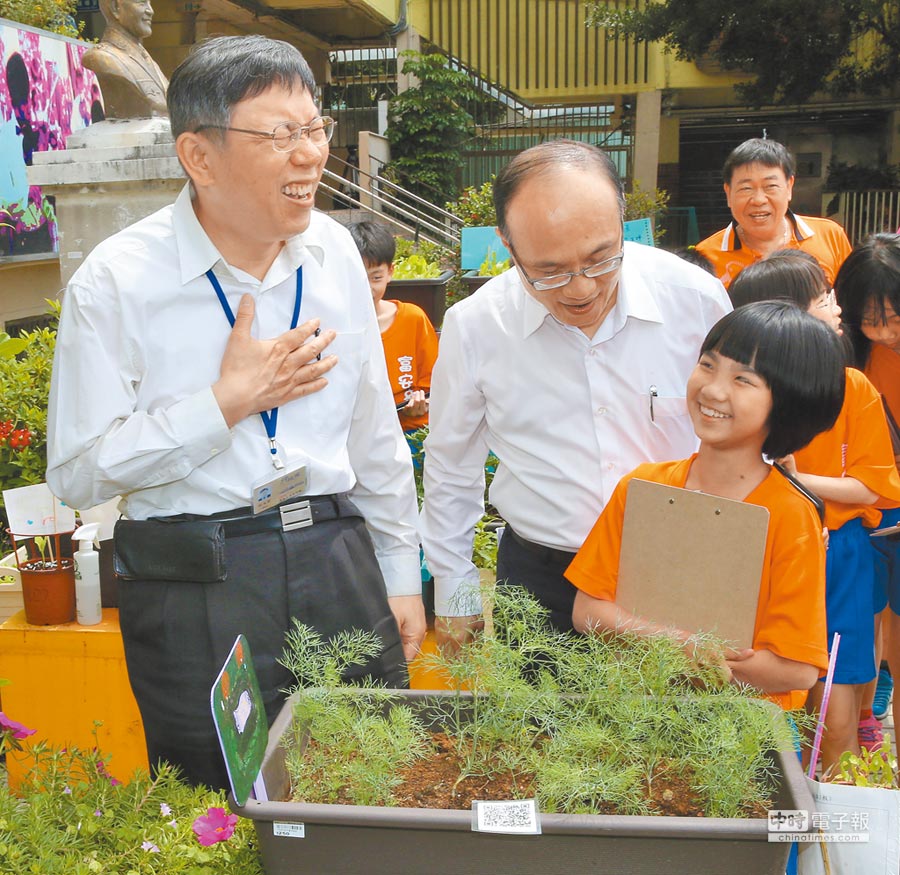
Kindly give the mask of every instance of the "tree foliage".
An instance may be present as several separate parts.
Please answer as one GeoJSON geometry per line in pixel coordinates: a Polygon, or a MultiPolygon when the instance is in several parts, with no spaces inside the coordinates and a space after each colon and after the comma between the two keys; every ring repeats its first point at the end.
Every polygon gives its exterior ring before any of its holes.
{"type": "Polygon", "coordinates": [[[0,0],[0,17],[5,19],[70,37],[78,38],[85,23],[75,21],[76,0],[0,0]]]}
{"type": "Polygon", "coordinates": [[[586,0],[589,24],[608,29],[611,37],[626,35],[643,40],[660,42],[682,60],[694,61],[708,55],[726,70],[751,75],[751,82],[735,85],[739,96],[745,103],[756,106],[766,103],[801,103],[821,89],[839,96],[859,90],[872,94],[895,85],[900,74],[900,8],[895,0],[763,0],[741,4],[728,0],[671,0],[649,3],[642,9],[615,9],[604,0],[586,0]]]}
{"type": "Polygon", "coordinates": [[[432,201],[444,201],[454,198],[458,190],[456,175],[462,163],[461,149],[474,123],[464,104],[477,96],[467,74],[448,66],[444,55],[403,51],[400,56],[404,59],[403,73],[415,76],[420,84],[397,95],[390,103],[387,136],[391,145],[392,159],[389,166],[401,183],[422,197],[432,201]]]}

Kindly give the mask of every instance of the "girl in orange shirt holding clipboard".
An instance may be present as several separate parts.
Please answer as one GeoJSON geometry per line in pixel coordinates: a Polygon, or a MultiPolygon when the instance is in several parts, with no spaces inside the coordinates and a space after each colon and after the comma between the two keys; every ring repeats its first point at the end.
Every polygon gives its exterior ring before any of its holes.
{"type": "Polygon", "coordinates": [[[838,337],[791,304],[765,301],[728,314],[710,330],[687,386],[687,405],[701,448],[688,460],[642,465],[620,482],[565,575],[578,588],[573,611],[573,626],[582,633],[606,631],[674,635],[696,659],[690,632],[667,628],[629,612],[615,603],[627,481],[634,477],[764,506],[771,512],[751,649],[726,651],[722,669],[729,678],[752,685],[786,708],[797,707],[804,698],[791,692],[808,690],[828,665],[825,632],[825,555],[821,523],[812,502],[788,479],[764,460],[764,455],[784,456],[807,444],[816,434],[834,424],[844,398],[843,357],[838,337]]]}

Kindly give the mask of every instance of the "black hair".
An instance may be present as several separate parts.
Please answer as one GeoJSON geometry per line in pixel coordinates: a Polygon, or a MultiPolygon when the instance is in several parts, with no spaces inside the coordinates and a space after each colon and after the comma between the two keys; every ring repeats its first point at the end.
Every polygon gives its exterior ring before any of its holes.
{"type": "Polygon", "coordinates": [[[346,225],[368,269],[383,264],[392,265],[396,251],[396,243],[393,234],[382,224],[369,220],[364,220],[346,225]]]}
{"type": "Polygon", "coordinates": [[[711,275],[718,277],[715,267],[708,257],[707,257],[694,246],[686,246],[673,250],[673,254],[677,255],[681,259],[701,268],[711,275]]]}
{"type": "Polygon", "coordinates": [[[793,156],[785,146],[771,139],[752,138],[743,142],[732,151],[727,158],[723,167],[723,177],[726,184],[730,185],[735,170],[741,166],[755,163],[770,167],[779,167],[789,181],[795,174],[795,164],[793,156]]]}
{"type": "Polygon", "coordinates": [[[183,132],[209,128],[212,136],[220,136],[215,129],[229,126],[232,108],[241,101],[256,97],[276,84],[291,92],[297,86],[313,95],[315,91],[315,81],[309,65],[299,50],[289,43],[257,35],[212,37],[194,46],[189,54],[174,70],[167,91],[167,102],[172,134],[176,138],[183,132]]]}
{"type": "Polygon", "coordinates": [[[824,323],[790,303],[778,301],[762,301],[741,307],[728,314],[713,326],[703,343],[700,354],[715,352],[754,369],[767,384],[772,394],[772,409],[769,419],[767,436],[762,448],[763,453],[775,460],[805,447],[816,436],[834,425],[843,404],[846,381],[843,352],[838,335],[824,323]]]}
{"type": "Polygon", "coordinates": [[[803,310],[808,310],[811,304],[828,289],[827,279],[821,267],[814,257],[803,251],[794,249],[777,250],[764,259],[753,263],[740,271],[731,284],[728,291],[735,308],[754,302],[766,300],[783,300],[792,302],[803,310]]]}
{"type": "Polygon", "coordinates": [[[861,332],[862,317],[870,303],[874,308],[874,314],[877,322],[884,322],[890,315],[885,304],[889,305],[895,313],[900,314],[900,235],[882,233],[871,236],[856,246],[841,266],[835,280],[835,289],[838,302],[842,309],[842,319],[846,333],[853,347],[854,365],[863,369],[868,362],[872,342],[861,332]]]}
{"type": "Polygon", "coordinates": [[[620,219],[624,221],[625,205],[624,186],[614,164],[607,154],[592,144],[566,139],[559,139],[542,143],[520,152],[498,173],[493,185],[493,197],[498,227],[508,239],[507,207],[519,188],[531,177],[563,167],[576,167],[583,170],[596,170],[609,181],[615,193],[620,215],[620,219]]]}

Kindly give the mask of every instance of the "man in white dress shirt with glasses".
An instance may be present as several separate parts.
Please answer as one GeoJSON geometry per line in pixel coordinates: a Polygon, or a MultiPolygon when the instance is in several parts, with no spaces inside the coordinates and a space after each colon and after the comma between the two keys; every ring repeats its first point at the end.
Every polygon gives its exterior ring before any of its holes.
{"type": "Polygon", "coordinates": [[[493,186],[499,232],[516,265],[447,311],[432,383],[429,435],[425,443],[425,494],[421,531],[428,565],[435,579],[436,628],[440,644],[462,640],[481,622],[477,572],[471,560],[474,525],[483,513],[484,462],[489,449],[500,458],[489,498],[507,524],[498,555],[497,581],[526,587],[550,610],[553,626],[570,631],[575,589],[562,576],[620,478],[642,462],[684,458],[697,448],[685,401],[685,388],[707,331],[731,306],[721,283],[704,271],[662,250],[623,242],[624,189],[612,162],[600,149],[584,143],[559,140],[520,152],[499,174],[493,186]]]}
{"type": "Polygon", "coordinates": [[[129,676],[142,716],[152,766],[161,758],[178,765],[189,781],[227,788],[227,778],[209,708],[209,690],[238,633],[248,636],[270,723],[294,679],[277,661],[294,618],[313,627],[326,638],[357,627],[378,633],[383,654],[347,674],[370,674],[391,686],[407,686],[406,660],[414,656],[425,630],[411,458],[396,415],[366,273],[349,232],[313,207],[335,122],[318,114],[312,74],[300,51],[286,42],[251,36],[218,38],[199,44],[173,73],[167,100],[177,154],[190,180],[175,203],[100,243],[72,278],[63,303],[48,417],[49,485],[71,507],[88,508],[121,494],[128,524],[116,526],[116,555],[126,575],[119,587],[120,617],[129,676]]]}

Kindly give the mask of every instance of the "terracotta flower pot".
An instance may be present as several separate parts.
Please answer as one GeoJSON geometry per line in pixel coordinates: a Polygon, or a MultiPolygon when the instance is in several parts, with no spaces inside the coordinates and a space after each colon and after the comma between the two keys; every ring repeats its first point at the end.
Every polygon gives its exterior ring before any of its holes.
{"type": "Polygon", "coordinates": [[[71,622],[75,617],[75,582],[73,560],[64,558],[51,563],[44,563],[40,561],[23,563],[20,568],[24,606],[27,622],[34,625],[56,625],[71,622]],[[52,566],[47,568],[42,565],[52,566]]]}

